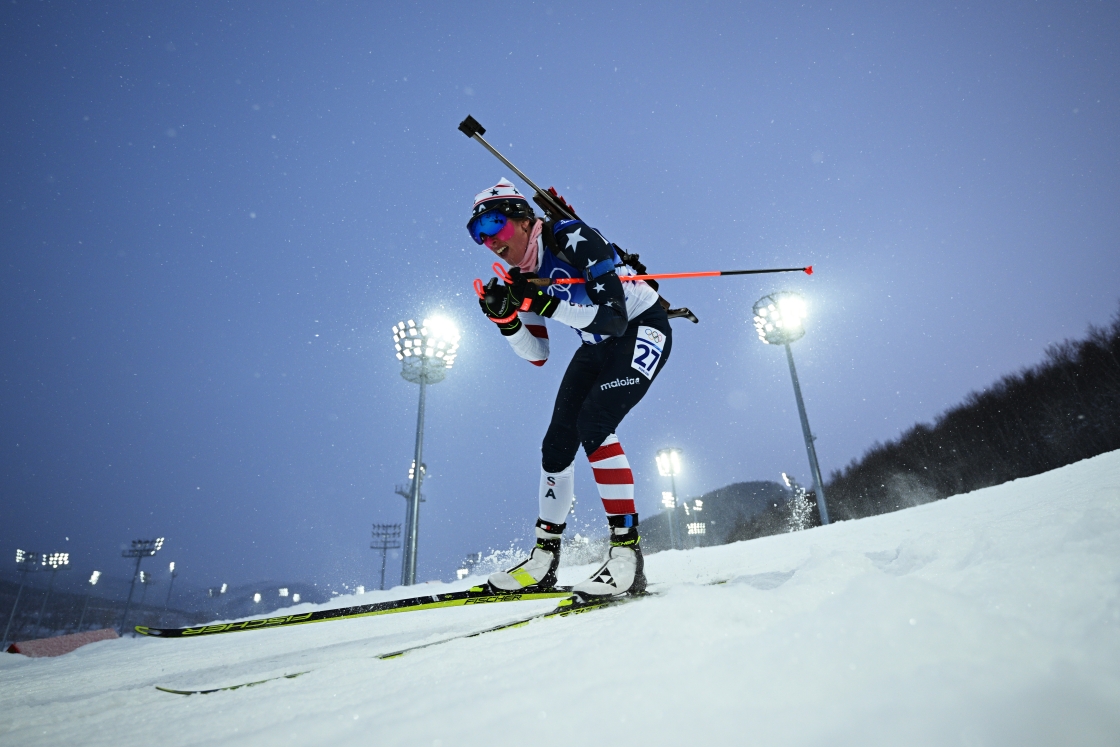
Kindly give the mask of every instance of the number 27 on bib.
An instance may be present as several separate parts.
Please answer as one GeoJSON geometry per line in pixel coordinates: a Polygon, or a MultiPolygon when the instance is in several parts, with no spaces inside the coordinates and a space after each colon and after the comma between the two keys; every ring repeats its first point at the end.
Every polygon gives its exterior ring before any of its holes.
{"type": "Polygon", "coordinates": [[[640,326],[637,331],[637,335],[631,365],[648,378],[652,379],[662,355],[666,336],[661,331],[649,326],[640,326]]]}

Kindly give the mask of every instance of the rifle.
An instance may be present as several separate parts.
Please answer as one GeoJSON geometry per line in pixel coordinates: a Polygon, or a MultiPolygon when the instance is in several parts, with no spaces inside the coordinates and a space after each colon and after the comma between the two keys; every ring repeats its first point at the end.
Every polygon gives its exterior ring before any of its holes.
{"type": "MultiPolygon", "coordinates": [[[[458,129],[470,138],[476,140],[533,189],[533,202],[540,207],[551,221],[579,219],[573,207],[559,195],[554,187],[544,190],[539,187],[526,175],[482,137],[486,130],[469,114],[459,125],[458,129]]],[[[623,263],[632,268],[640,275],[647,275],[647,268],[639,260],[639,254],[629,254],[613,243],[611,245],[618,254],[623,263]]],[[[673,309],[668,301],[659,295],[658,302],[666,311],[669,318],[685,318],[697,324],[699,319],[686,307],[673,309]]],[[[655,291],[659,288],[655,279],[645,280],[655,291]]]]}

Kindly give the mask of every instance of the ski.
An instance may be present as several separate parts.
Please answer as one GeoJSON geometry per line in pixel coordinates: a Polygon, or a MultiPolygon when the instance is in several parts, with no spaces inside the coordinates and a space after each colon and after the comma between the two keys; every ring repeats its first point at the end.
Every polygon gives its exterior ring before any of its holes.
{"type": "Polygon", "coordinates": [[[272,677],[252,682],[244,683],[228,686],[205,689],[193,690],[182,690],[169,688],[161,686],[155,686],[156,689],[162,692],[181,695],[208,694],[224,691],[231,691],[246,687],[250,687],[269,682],[281,679],[293,679],[309,672],[306,671],[272,677]]]}
{"type": "Polygon", "coordinates": [[[483,629],[401,649],[396,651],[380,654],[376,658],[384,660],[397,658],[411,652],[448,643],[453,641],[476,637],[493,632],[524,626],[536,620],[557,617],[565,617],[607,607],[611,607],[654,595],[658,592],[645,592],[634,596],[609,597],[584,599],[577,596],[571,596],[560,601],[557,607],[548,611],[528,616],[509,622],[483,629]]]}
{"type": "Polygon", "coordinates": [[[318,610],[305,613],[181,628],[156,628],[145,626],[135,626],[135,631],[141,635],[164,638],[187,638],[259,629],[281,627],[327,621],[448,607],[568,597],[572,588],[559,586],[547,591],[497,593],[485,586],[477,586],[467,590],[328,610],[318,610]]]}

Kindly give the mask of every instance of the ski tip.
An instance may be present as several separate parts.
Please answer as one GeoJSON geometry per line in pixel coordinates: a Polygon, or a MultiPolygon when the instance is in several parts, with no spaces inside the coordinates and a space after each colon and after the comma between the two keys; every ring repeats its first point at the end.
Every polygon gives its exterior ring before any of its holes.
{"type": "Polygon", "coordinates": [[[808,275],[812,275],[813,273],[813,266],[809,266],[805,268],[804,267],[804,272],[808,275]]]}

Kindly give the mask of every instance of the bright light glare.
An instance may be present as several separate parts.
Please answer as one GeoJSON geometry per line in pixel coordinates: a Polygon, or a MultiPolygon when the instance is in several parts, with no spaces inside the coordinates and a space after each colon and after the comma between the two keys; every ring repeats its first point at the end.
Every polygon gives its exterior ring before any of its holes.
{"type": "Polygon", "coordinates": [[[101,574],[101,572],[97,570],[94,570],[91,575],[89,582],[92,586],[97,584],[101,574]]]}
{"type": "Polygon", "coordinates": [[[259,603],[261,600],[261,595],[258,591],[257,593],[254,593],[253,599],[254,603],[259,603]]]}
{"type": "Polygon", "coordinates": [[[220,593],[223,594],[227,592],[228,586],[226,583],[223,583],[220,588],[220,593]]]}
{"type": "Polygon", "coordinates": [[[666,508],[671,509],[675,507],[675,498],[671,492],[667,491],[662,491],[662,505],[666,508]]]}
{"type": "Polygon", "coordinates": [[[415,321],[401,322],[393,326],[393,338],[396,357],[405,363],[404,375],[406,379],[413,380],[413,376],[433,383],[443,377],[431,378],[434,374],[433,369],[450,369],[455,360],[460,339],[459,331],[454,321],[442,316],[433,316],[423,320],[420,326],[416,325],[415,321]],[[406,360],[413,358],[420,360],[406,360]]]}
{"type": "Polygon", "coordinates": [[[687,533],[690,535],[701,535],[706,534],[706,524],[702,522],[696,522],[687,524],[687,533]]]}
{"type": "Polygon", "coordinates": [[[175,570],[175,562],[171,561],[169,565],[169,572],[173,574],[174,574],[175,570]]]}
{"type": "Polygon", "coordinates": [[[300,599],[300,594],[296,593],[294,593],[292,597],[293,603],[299,603],[300,599]]]}
{"type": "Polygon", "coordinates": [[[681,472],[681,455],[679,450],[675,449],[663,449],[656,453],[656,460],[660,476],[678,476],[681,472]]]}
{"type": "Polygon", "coordinates": [[[803,321],[808,315],[806,302],[798,293],[784,291],[766,296],[753,305],[753,323],[760,340],[768,344],[781,345],[795,341],[805,334],[803,321]]]}

